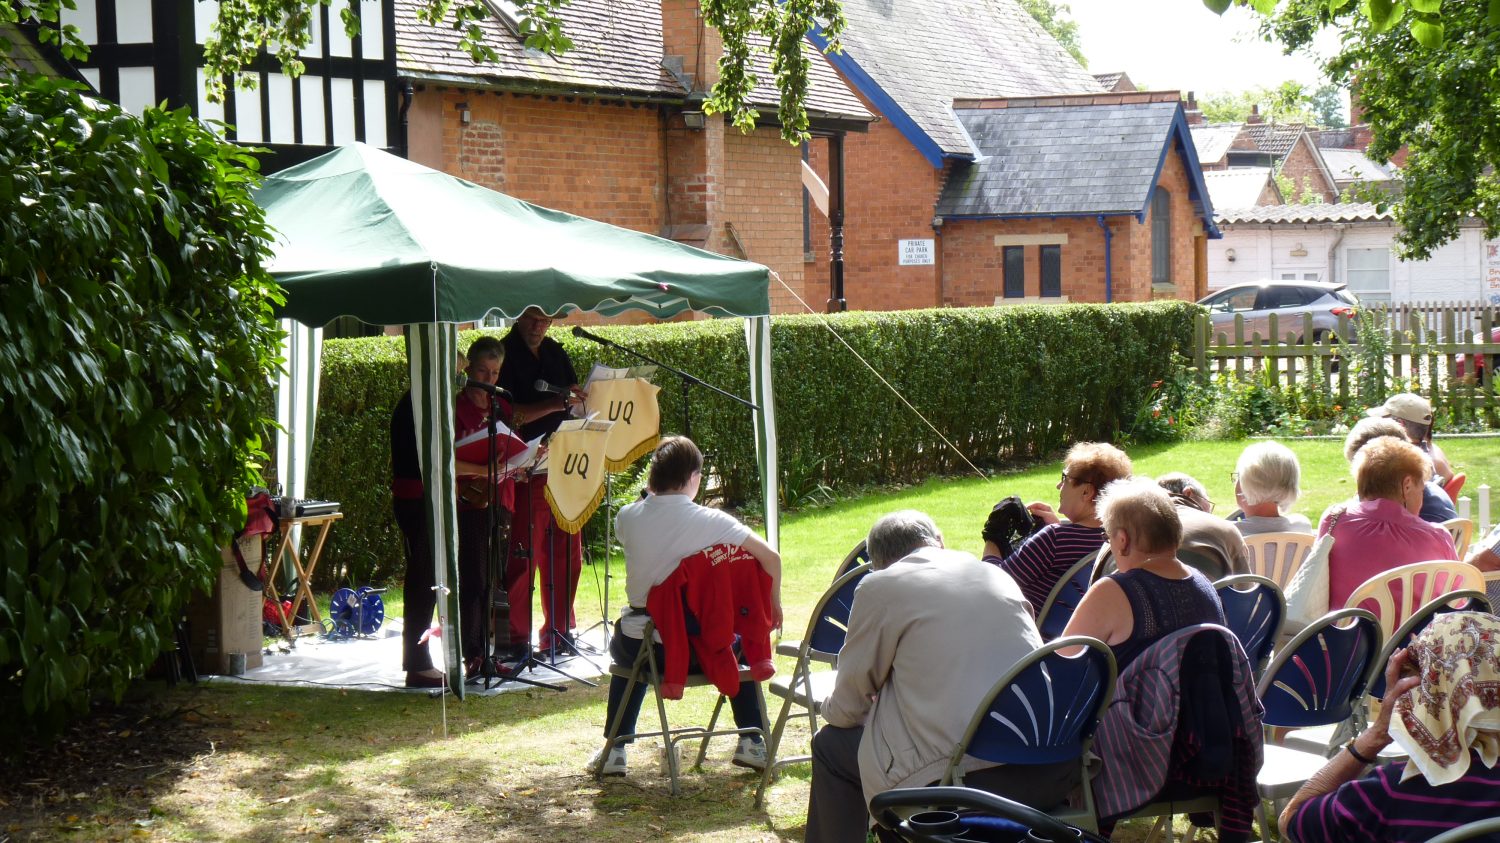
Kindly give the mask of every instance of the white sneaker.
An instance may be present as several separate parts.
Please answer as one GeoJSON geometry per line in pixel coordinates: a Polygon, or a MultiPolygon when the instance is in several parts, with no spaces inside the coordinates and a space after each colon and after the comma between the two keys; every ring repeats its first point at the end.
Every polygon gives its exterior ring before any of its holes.
{"type": "Polygon", "coordinates": [[[591,761],[591,769],[599,769],[600,759],[607,751],[607,756],[604,760],[600,775],[607,776],[625,776],[627,772],[627,762],[626,749],[624,745],[617,745],[611,748],[599,750],[593,757],[591,761]]]}
{"type": "Polygon", "coordinates": [[[767,750],[764,742],[757,742],[750,735],[740,737],[737,749],[731,762],[737,766],[758,770],[764,770],[767,764],[767,750]]]}

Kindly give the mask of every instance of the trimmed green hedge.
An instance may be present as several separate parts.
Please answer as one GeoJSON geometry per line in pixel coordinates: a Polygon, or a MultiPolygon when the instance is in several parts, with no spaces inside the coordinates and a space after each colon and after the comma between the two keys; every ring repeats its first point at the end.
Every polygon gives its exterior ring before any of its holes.
{"type": "MultiPolygon", "coordinates": [[[[1147,399],[1151,384],[1185,363],[1196,306],[1182,301],[1137,305],[1060,305],[841,314],[828,319],[838,333],[978,466],[991,467],[1007,460],[1043,456],[1083,439],[1113,439],[1147,399]]],[[[829,332],[817,316],[788,316],[773,320],[773,361],[782,479],[796,486],[906,482],[968,470],[962,461],[829,332]]],[[[346,517],[331,534],[321,570],[325,585],[342,569],[341,583],[385,582],[401,573],[400,537],[390,517],[388,427],[390,409],[406,389],[404,347],[400,337],[326,341],[318,426],[308,493],[343,502],[346,517]]],[[[598,328],[597,333],[679,367],[734,394],[749,395],[747,354],[739,319],[598,328]]],[[[692,435],[712,456],[729,502],[753,502],[759,489],[750,414],[734,403],[696,387],[692,395],[692,435]]],[[[555,330],[582,375],[596,359],[611,365],[630,365],[624,355],[555,330]]],[[[675,376],[658,375],[664,432],[682,430],[681,390],[675,376]]],[[[463,348],[479,333],[462,336],[463,348]]]]}

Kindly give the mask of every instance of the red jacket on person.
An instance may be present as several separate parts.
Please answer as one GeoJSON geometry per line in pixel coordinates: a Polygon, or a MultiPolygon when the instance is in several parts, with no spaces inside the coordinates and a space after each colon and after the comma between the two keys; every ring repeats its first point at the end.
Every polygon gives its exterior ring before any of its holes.
{"type": "Polygon", "coordinates": [[[682,698],[689,666],[689,647],[697,659],[699,669],[723,694],[733,697],[739,688],[739,664],[733,648],[737,634],[754,681],[763,681],[775,674],[770,637],[774,614],[771,598],[771,579],[751,553],[740,547],[720,544],[687,556],[665,581],[651,589],[646,606],[663,644],[664,660],[661,693],[666,699],[682,698]],[[697,634],[689,633],[689,617],[697,621],[697,634]]]}

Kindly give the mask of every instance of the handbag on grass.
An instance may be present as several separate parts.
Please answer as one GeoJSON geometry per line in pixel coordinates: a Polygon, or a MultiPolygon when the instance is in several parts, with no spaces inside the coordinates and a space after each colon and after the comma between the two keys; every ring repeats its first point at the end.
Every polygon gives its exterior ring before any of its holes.
{"type": "Polygon", "coordinates": [[[1286,622],[1283,628],[1283,637],[1294,635],[1329,611],[1329,556],[1334,543],[1333,530],[1343,513],[1342,507],[1331,514],[1327,532],[1316,541],[1303,564],[1294,574],[1284,590],[1286,605],[1286,622]]]}

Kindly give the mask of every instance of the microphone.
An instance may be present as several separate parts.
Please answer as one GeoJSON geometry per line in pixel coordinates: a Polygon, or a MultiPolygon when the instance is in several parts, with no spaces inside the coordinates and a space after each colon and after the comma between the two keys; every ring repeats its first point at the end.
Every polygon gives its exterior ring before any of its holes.
{"type": "Polygon", "coordinates": [[[607,345],[613,345],[612,342],[589,332],[580,326],[574,326],[571,330],[572,335],[575,337],[586,339],[596,343],[607,345]]]}
{"type": "Polygon", "coordinates": [[[501,387],[481,381],[470,378],[465,378],[463,384],[463,388],[476,388],[491,394],[502,396],[508,398],[512,397],[509,391],[501,387]]]}
{"type": "Polygon", "coordinates": [[[538,392],[566,396],[571,394],[570,388],[565,387],[561,387],[554,385],[543,379],[537,379],[533,385],[533,389],[538,392]]]}

